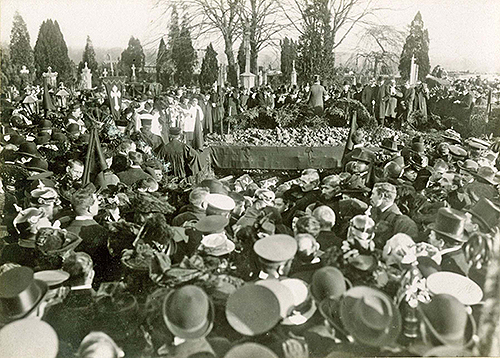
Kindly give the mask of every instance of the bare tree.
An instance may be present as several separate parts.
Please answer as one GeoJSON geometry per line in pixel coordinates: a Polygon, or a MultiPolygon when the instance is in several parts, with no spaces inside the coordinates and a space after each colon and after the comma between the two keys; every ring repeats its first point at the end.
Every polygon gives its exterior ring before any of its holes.
{"type": "Polygon", "coordinates": [[[399,57],[403,47],[406,35],[404,31],[401,31],[391,26],[385,25],[375,25],[367,28],[363,31],[354,52],[349,61],[351,64],[356,63],[357,66],[361,59],[362,72],[375,77],[379,74],[393,74],[398,71],[399,57]]]}
{"type": "Polygon", "coordinates": [[[250,69],[252,73],[257,74],[257,61],[259,52],[274,41],[277,34],[283,29],[288,26],[284,20],[282,10],[277,1],[273,0],[243,0],[241,11],[241,16],[243,24],[247,33],[250,46],[250,69]]]}

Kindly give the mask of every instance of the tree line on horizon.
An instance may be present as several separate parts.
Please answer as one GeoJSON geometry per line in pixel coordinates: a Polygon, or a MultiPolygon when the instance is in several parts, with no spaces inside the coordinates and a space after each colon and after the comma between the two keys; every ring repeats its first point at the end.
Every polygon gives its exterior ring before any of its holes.
{"type": "MultiPolygon", "coordinates": [[[[156,61],[156,80],[165,86],[188,85],[197,84],[203,87],[211,86],[218,78],[219,63],[212,42],[207,46],[199,74],[194,75],[194,69],[197,64],[197,56],[193,44],[193,33],[197,27],[199,31],[218,31],[224,41],[227,60],[227,79],[230,85],[237,86],[237,65],[242,73],[245,69],[245,42],[250,50],[250,71],[256,75],[258,70],[257,61],[259,51],[275,40],[274,36],[283,29],[282,25],[268,24],[287,8],[280,1],[264,0],[234,0],[223,2],[228,8],[217,8],[220,4],[204,0],[188,0],[183,5],[180,16],[176,5],[168,0],[160,0],[159,3],[169,7],[169,24],[166,38],[160,38],[156,61]],[[237,39],[241,40],[236,58],[233,51],[237,39]],[[203,11],[203,21],[197,22],[200,18],[203,11]]],[[[342,13],[331,4],[338,0],[296,0],[295,5],[300,8],[296,11],[301,20],[293,24],[299,34],[298,38],[286,37],[280,40],[282,81],[288,84],[294,60],[299,82],[309,82],[316,73],[327,83],[336,76],[335,49],[345,38],[353,26],[375,12],[375,8],[362,8],[357,14],[352,10],[342,13]],[[345,26],[351,26],[343,35],[339,35],[345,26]]],[[[68,49],[58,22],[48,18],[41,24],[35,45],[32,50],[26,23],[18,12],[14,16],[9,48],[1,48],[1,86],[3,91],[9,86],[19,87],[33,83],[41,83],[42,75],[49,66],[58,73],[59,80],[66,83],[76,83],[85,64],[94,74],[93,79],[97,85],[99,75],[105,67],[110,75],[109,63],[98,63],[91,39],[88,35],[81,62],[77,65],[68,57],[68,49]],[[24,65],[30,75],[20,75],[24,65]]],[[[423,80],[430,71],[429,48],[429,36],[419,11],[410,25],[404,44],[401,33],[382,25],[366,26],[365,37],[377,44],[377,49],[360,55],[374,60],[372,74],[391,72],[390,66],[396,66],[403,79],[409,78],[411,57],[414,56],[419,67],[419,78],[423,80]],[[388,49],[395,43],[402,46],[388,49]]],[[[115,75],[131,76],[133,64],[137,74],[144,73],[145,55],[139,39],[132,36],[114,67],[115,75]]],[[[362,4],[366,0],[348,0],[352,9],[362,4]]],[[[292,10],[285,15],[292,21],[292,10]]]]}

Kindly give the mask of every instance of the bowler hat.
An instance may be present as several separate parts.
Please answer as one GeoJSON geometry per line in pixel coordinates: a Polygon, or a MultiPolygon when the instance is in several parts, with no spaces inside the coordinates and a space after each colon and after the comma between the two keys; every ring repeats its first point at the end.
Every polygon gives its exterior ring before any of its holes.
{"type": "Polygon", "coordinates": [[[68,141],[67,137],[61,132],[55,132],[54,134],[53,132],[51,138],[53,142],[60,143],[64,143],[68,141]]]}
{"type": "Polygon", "coordinates": [[[172,135],[176,136],[181,134],[181,128],[177,127],[171,127],[169,130],[169,134],[172,135]]]}
{"type": "Polygon", "coordinates": [[[455,209],[443,207],[438,210],[437,215],[435,222],[430,224],[429,228],[437,233],[441,234],[456,241],[463,242],[467,242],[467,237],[464,230],[465,225],[466,217],[461,211],[455,209]]]}
{"type": "Polygon", "coordinates": [[[467,159],[464,161],[458,161],[457,164],[459,168],[468,172],[476,173],[479,168],[479,166],[477,162],[471,159],[467,159]]]}
{"type": "Polygon", "coordinates": [[[34,279],[34,273],[32,269],[27,267],[16,267],[0,275],[0,321],[8,322],[28,316],[34,310],[40,305],[48,290],[47,285],[42,281],[34,279]]]}
{"type": "Polygon", "coordinates": [[[74,135],[80,133],[80,129],[77,123],[71,123],[67,126],[66,130],[69,134],[74,135]]]}
{"type": "Polygon", "coordinates": [[[9,139],[8,142],[8,144],[12,144],[18,146],[27,141],[26,140],[24,137],[23,137],[17,134],[12,134],[9,139]]]}
{"type": "Polygon", "coordinates": [[[196,230],[200,231],[200,232],[208,234],[219,233],[223,232],[225,227],[229,224],[229,219],[223,216],[217,215],[209,215],[211,216],[206,216],[200,219],[195,225],[196,230]]]}
{"type": "Polygon", "coordinates": [[[224,356],[224,358],[278,358],[278,355],[270,349],[263,345],[256,343],[251,342],[247,342],[235,346],[230,349],[224,356]]]}
{"type": "Polygon", "coordinates": [[[292,237],[288,235],[282,234],[278,234],[265,237],[256,241],[253,247],[255,253],[260,257],[268,261],[273,262],[282,262],[287,261],[293,258],[296,253],[298,248],[297,241],[292,237]]]}
{"type": "Polygon", "coordinates": [[[52,127],[52,122],[49,120],[43,120],[41,121],[39,126],[40,130],[49,129],[53,128],[52,127]]]}
{"type": "Polygon", "coordinates": [[[391,298],[384,293],[376,289],[364,286],[358,286],[352,288],[346,292],[341,301],[340,306],[340,314],[341,320],[345,328],[356,341],[364,345],[377,347],[388,346],[395,342],[401,331],[402,321],[398,310],[394,304],[391,298]]]}
{"type": "Polygon", "coordinates": [[[416,153],[409,158],[409,166],[413,168],[418,171],[422,169],[428,165],[428,161],[429,161],[427,156],[417,153],[416,153]]]}
{"type": "Polygon", "coordinates": [[[381,147],[382,148],[383,148],[393,152],[395,152],[399,151],[398,142],[393,139],[395,138],[385,138],[382,140],[381,147]]]}
{"type": "Polygon", "coordinates": [[[166,326],[172,334],[180,338],[187,339],[195,339],[204,337],[209,334],[213,326],[214,318],[214,310],[213,305],[207,295],[201,288],[192,285],[188,285],[170,292],[165,298],[163,304],[163,316],[166,326]]]}
{"type": "Polygon", "coordinates": [[[439,294],[434,296],[430,302],[426,304],[417,305],[423,321],[434,337],[443,345],[465,347],[469,346],[472,342],[472,338],[476,330],[476,325],[474,319],[467,311],[465,306],[456,298],[447,294],[439,294]]]}
{"type": "Polygon", "coordinates": [[[282,281],[275,279],[267,279],[265,280],[260,280],[255,283],[257,285],[263,286],[267,288],[272,291],[275,296],[278,300],[280,305],[280,316],[284,319],[289,316],[294,308],[295,304],[293,296],[293,293],[288,286],[282,284],[282,281]]]}
{"type": "Polygon", "coordinates": [[[40,172],[44,172],[48,171],[48,162],[41,158],[37,158],[35,157],[25,164],[25,166],[28,170],[40,172]]]}
{"type": "Polygon", "coordinates": [[[36,145],[43,145],[49,143],[51,140],[51,135],[47,133],[42,133],[38,135],[37,136],[34,141],[36,145]]]}
{"type": "Polygon", "coordinates": [[[36,143],[32,142],[24,142],[19,145],[19,148],[17,152],[18,155],[31,157],[34,158],[40,158],[41,156],[37,149],[36,143]]]}
{"type": "Polygon", "coordinates": [[[347,286],[347,282],[344,276],[340,270],[331,266],[327,266],[317,270],[313,275],[310,290],[314,298],[319,302],[326,298],[338,299],[346,292],[347,286]]]}
{"type": "Polygon", "coordinates": [[[0,350],[3,357],[27,358],[36,357],[54,358],[58,355],[59,345],[59,341],[56,331],[47,323],[41,320],[34,318],[24,318],[8,324],[0,330],[0,350]]]}
{"type": "Polygon", "coordinates": [[[499,224],[500,216],[500,208],[496,205],[490,200],[482,196],[475,205],[468,210],[472,215],[479,223],[480,227],[487,232],[491,230],[499,224]]]}
{"type": "Polygon", "coordinates": [[[226,318],[231,327],[240,333],[246,336],[256,336],[268,332],[282,320],[280,303],[278,299],[270,289],[261,285],[249,283],[241,287],[229,296],[226,306],[226,318]]]}

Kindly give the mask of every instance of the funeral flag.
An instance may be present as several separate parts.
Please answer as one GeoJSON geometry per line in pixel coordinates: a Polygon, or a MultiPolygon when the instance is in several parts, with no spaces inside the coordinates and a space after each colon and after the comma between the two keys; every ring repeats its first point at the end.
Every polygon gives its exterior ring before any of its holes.
{"type": "Polygon", "coordinates": [[[105,85],[108,97],[109,103],[110,108],[112,113],[115,120],[119,120],[120,116],[121,107],[122,99],[124,95],[124,79],[120,78],[107,77],[102,80],[105,85]]]}

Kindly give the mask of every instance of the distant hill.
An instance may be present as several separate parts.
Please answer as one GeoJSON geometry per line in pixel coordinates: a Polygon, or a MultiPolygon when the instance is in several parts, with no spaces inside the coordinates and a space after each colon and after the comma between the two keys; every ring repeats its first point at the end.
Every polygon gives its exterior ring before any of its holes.
{"type": "MultiPolygon", "coordinates": [[[[113,60],[116,61],[121,56],[122,48],[100,48],[96,47],[98,48],[94,48],[96,55],[96,59],[98,63],[104,62],[107,58],[107,54],[110,54],[113,60]]],[[[81,61],[84,49],[85,48],[76,48],[68,47],[68,54],[71,60],[73,60],[77,65],[81,61]]]]}

